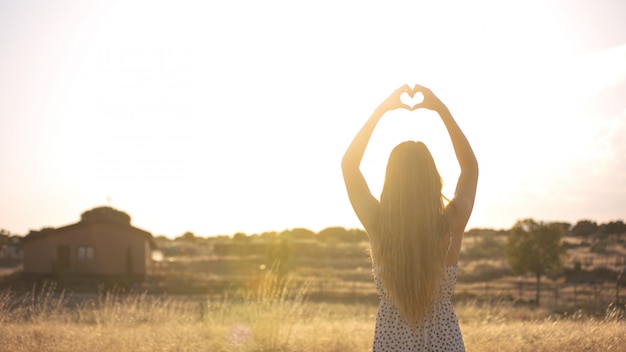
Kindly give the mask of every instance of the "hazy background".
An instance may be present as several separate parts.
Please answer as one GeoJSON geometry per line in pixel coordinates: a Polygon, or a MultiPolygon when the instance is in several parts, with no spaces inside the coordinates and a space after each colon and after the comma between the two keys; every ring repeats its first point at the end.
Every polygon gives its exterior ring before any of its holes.
{"type": "MultiPolygon", "coordinates": [[[[57,227],[78,221],[80,212],[107,204],[130,214],[134,226],[173,237],[190,230],[200,236],[270,231],[303,226],[316,232],[328,226],[360,227],[345,193],[339,165],[343,152],[373,109],[399,85],[419,83],[430,87],[448,105],[475,148],[481,170],[477,200],[469,227],[509,228],[519,218],[575,222],[586,217],[600,222],[624,218],[626,199],[626,3],[622,1],[445,1],[365,2],[314,1],[0,1],[0,227],[19,234],[46,226],[57,227]]],[[[380,192],[386,159],[393,146],[406,139],[423,139],[434,154],[450,197],[459,171],[447,135],[436,115],[423,111],[394,111],[383,118],[366,154],[363,170],[375,195],[380,192]]]]}

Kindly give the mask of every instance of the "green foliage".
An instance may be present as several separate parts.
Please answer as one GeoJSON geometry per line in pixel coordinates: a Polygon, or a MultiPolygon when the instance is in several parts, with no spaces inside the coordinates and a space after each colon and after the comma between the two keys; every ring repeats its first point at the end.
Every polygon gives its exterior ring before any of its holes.
{"type": "Polygon", "coordinates": [[[308,240],[315,239],[316,234],[312,231],[304,228],[295,228],[290,231],[290,235],[293,240],[308,240]]]}
{"type": "Polygon", "coordinates": [[[594,237],[599,231],[599,227],[597,223],[593,221],[589,220],[580,220],[572,227],[571,231],[574,236],[581,237],[585,241],[590,238],[594,237]]]}
{"type": "Polygon", "coordinates": [[[199,238],[195,236],[196,235],[192,232],[188,231],[182,235],[176,238],[175,241],[178,241],[190,243],[195,243],[199,238]]]}
{"type": "Polygon", "coordinates": [[[350,231],[353,235],[354,241],[357,242],[367,242],[369,241],[369,237],[368,235],[364,230],[360,229],[351,229],[350,231]]]}
{"type": "Polygon", "coordinates": [[[329,227],[320,231],[317,235],[318,240],[325,243],[334,242],[339,242],[348,237],[349,235],[348,231],[343,227],[329,227]]]}
{"type": "Polygon", "coordinates": [[[264,241],[270,242],[275,241],[278,237],[279,234],[277,232],[273,231],[269,232],[263,232],[259,237],[264,241]]]}
{"type": "Polygon", "coordinates": [[[350,243],[355,243],[368,240],[368,237],[365,231],[358,229],[353,229],[349,230],[343,227],[329,227],[320,231],[317,235],[317,239],[322,242],[327,243],[335,243],[339,242],[350,243]]]}
{"type": "Polygon", "coordinates": [[[2,229],[0,229],[0,243],[7,242],[11,235],[9,231],[2,229]]]}
{"type": "Polygon", "coordinates": [[[463,246],[462,253],[462,257],[470,260],[489,259],[500,259],[504,257],[504,244],[495,231],[491,231],[490,233],[476,235],[474,240],[463,246]]]}
{"type": "Polygon", "coordinates": [[[526,219],[517,222],[510,231],[505,248],[508,263],[515,274],[524,274],[528,272],[538,275],[543,275],[561,269],[566,255],[566,250],[562,241],[563,234],[562,227],[556,224],[536,222],[532,219],[526,219]]]}
{"type": "Polygon", "coordinates": [[[526,219],[517,222],[510,231],[505,248],[507,260],[514,274],[521,274],[530,273],[534,274],[537,279],[537,287],[536,304],[539,300],[540,280],[541,276],[558,270],[562,268],[566,255],[566,249],[562,241],[563,235],[563,225],[552,223],[537,222],[532,219],[526,219]]]}
{"type": "Polygon", "coordinates": [[[233,240],[234,242],[243,243],[249,243],[251,240],[251,238],[247,236],[243,233],[239,232],[233,235],[233,240]]]}
{"type": "Polygon", "coordinates": [[[611,221],[607,223],[600,226],[600,234],[603,239],[607,239],[610,235],[615,235],[619,242],[623,234],[626,233],[626,224],[621,220],[616,221],[611,221]]]}
{"type": "Polygon", "coordinates": [[[271,269],[280,277],[284,276],[290,269],[294,251],[293,245],[288,235],[283,235],[278,239],[272,242],[267,248],[267,256],[269,261],[272,265],[271,269]]]}

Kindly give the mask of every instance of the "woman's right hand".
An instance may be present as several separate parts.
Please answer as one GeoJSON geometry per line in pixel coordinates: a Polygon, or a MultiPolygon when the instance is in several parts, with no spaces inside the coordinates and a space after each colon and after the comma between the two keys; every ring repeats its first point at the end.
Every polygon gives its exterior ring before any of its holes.
{"type": "Polygon", "coordinates": [[[424,98],[422,102],[417,104],[410,109],[412,110],[416,110],[420,108],[424,108],[435,111],[439,112],[443,111],[447,108],[442,102],[430,89],[420,85],[416,84],[411,92],[414,94],[418,92],[422,93],[424,98]]]}
{"type": "Polygon", "coordinates": [[[412,110],[412,108],[402,102],[400,98],[402,94],[406,93],[412,96],[414,91],[406,84],[398,88],[386,99],[379,105],[378,109],[384,112],[402,108],[409,110],[412,110]]]}

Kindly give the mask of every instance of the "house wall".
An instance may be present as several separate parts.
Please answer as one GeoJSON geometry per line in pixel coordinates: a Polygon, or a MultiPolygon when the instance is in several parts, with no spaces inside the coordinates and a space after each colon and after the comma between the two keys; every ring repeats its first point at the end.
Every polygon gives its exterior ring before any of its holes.
{"type": "Polygon", "coordinates": [[[24,255],[23,256],[23,261],[24,273],[43,274],[51,273],[52,271],[54,258],[51,253],[51,249],[52,245],[47,237],[29,241],[24,241],[22,245],[24,255]]]}
{"type": "Polygon", "coordinates": [[[144,275],[148,273],[149,262],[150,258],[149,243],[144,237],[136,233],[137,230],[131,227],[126,228],[112,223],[100,223],[93,231],[94,234],[91,239],[95,250],[94,260],[87,260],[83,267],[91,272],[98,272],[104,274],[111,274],[115,275],[128,274],[128,270],[132,268],[132,274],[139,275],[144,275]]]}
{"type": "Polygon", "coordinates": [[[150,266],[150,245],[142,231],[132,227],[105,221],[89,221],[54,230],[50,233],[38,238],[23,242],[24,256],[24,269],[25,273],[44,274],[58,272],[57,253],[57,246],[69,246],[70,252],[70,267],[62,272],[76,274],[126,275],[131,268],[134,275],[146,275],[150,266]],[[93,248],[93,257],[88,257],[79,258],[79,247],[88,248],[93,248]]]}

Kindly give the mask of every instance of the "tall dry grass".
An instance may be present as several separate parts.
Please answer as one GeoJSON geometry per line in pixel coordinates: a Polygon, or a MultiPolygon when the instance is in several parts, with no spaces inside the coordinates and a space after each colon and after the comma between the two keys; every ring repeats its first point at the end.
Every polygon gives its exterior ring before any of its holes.
{"type": "Polygon", "coordinates": [[[545,308],[517,307],[512,302],[496,302],[489,305],[474,303],[460,306],[456,309],[464,338],[468,351],[622,351],[626,351],[626,318],[624,312],[624,305],[609,305],[602,315],[585,313],[581,310],[576,311],[572,314],[556,314],[545,308]]]}
{"type": "MultiPolygon", "coordinates": [[[[16,294],[9,291],[0,292],[0,351],[141,351],[205,351],[228,352],[277,351],[321,351],[334,352],[369,351],[371,347],[376,310],[376,306],[369,304],[341,304],[306,302],[307,282],[281,281],[268,275],[255,286],[245,290],[240,290],[218,299],[191,297],[172,297],[110,291],[87,297],[65,295],[56,291],[53,286],[36,287],[27,294],[16,294]]],[[[570,315],[556,315],[545,309],[518,307],[508,301],[492,304],[468,303],[456,307],[468,351],[623,351],[626,344],[626,325],[623,308],[611,305],[601,317],[584,314],[580,312],[570,315]]]]}

